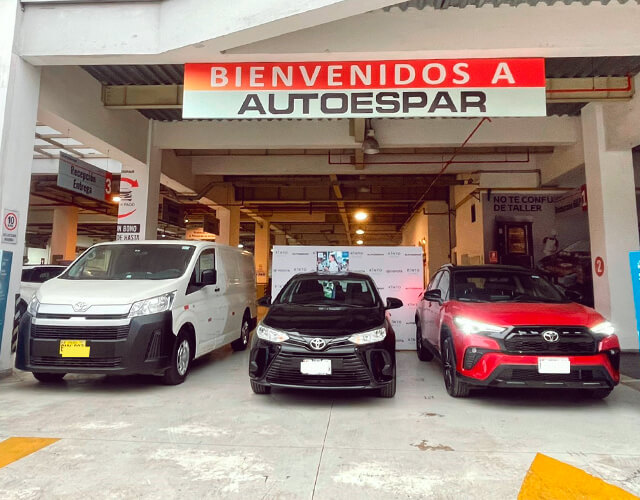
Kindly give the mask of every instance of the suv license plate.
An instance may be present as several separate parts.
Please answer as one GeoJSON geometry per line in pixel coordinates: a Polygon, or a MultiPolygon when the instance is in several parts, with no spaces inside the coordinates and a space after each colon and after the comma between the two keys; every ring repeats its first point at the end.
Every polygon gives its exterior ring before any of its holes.
{"type": "Polygon", "coordinates": [[[90,355],[90,346],[87,346],[85,340],[80,341],[78,340],[61,340],[59,347],[59,354],[64,358],[68,357],[79,358],[88,358],[90,355]]]}
{"type": "Polygon", "coordinates": [[[332,375],[332,367],[330,359],[305,359],[301,361],[300,370],[302,374],[311,375],[332,375]]]}
{"type": "Polygon", "coordinates": [[[538,373],[545,374],[569,374],[571,367],[569,358],[546,358],[542,357],[538,359],[538,373]]]}

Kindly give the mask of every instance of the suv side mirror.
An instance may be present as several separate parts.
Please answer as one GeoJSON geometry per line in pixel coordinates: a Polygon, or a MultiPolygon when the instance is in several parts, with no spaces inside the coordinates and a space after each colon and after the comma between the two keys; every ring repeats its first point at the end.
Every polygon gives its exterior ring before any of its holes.
{"type": "Polygon", "coordinates": [[[271,304],[271,296],[267,295],[264,296],[257,300],[257,304],[260,306],[265,307],[269,307],[271,304]]]}
{"type": "Polygon", "coordinates": [[[402,300],[396,298],[390,297],[386,299],[386,305],[385,309],[388,310],[393,309],[397,309],[403,307],[403,303],[402,300]]]}
{"type": "Polygon", "coordinates": [[[433,289],[433,290],[426,291],[423,296],[424,300],[430,301],[441,302],[442,298],[441,290],[437,289],[433,289]]]}
{"type": "Polygon", "coordinates": [[[206,270],[202,271],[201,276],[201,280],[200,285],[205,286],[216,284],[217,280],[217,274],[216,270],[212,269],[208,269],[210,270],[206,270]]]}

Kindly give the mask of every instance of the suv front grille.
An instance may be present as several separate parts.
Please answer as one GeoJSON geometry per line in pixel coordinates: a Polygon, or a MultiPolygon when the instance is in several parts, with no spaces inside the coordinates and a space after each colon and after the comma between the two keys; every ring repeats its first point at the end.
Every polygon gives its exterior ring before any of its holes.
{"type": "Polygon", "coordinates": [[[95,326],[91,325],[81,326],[58,326],[38,324],[32,324],[31,331],[31,337],[35,339],[60,339],[71,340],[75,339],[84,340],[118,340],[127,338],[129,330],[129,325],[113,326],[95,326]]]}
{"type": "Polygon", "coordinates": [[[597,349],[597,345],[596,341],[586,328],[578,327],[551,327],[515,327],[511,333],[509,333],[504,341],[505,347],[508,352],[523,354],[564,354],[569,355],[573,354],[582,355],[595,353],[597,349]],[[550,330],[559,333],[559,339],[555,342],[548,342],[543,337],[543,332],[550,330]]]}

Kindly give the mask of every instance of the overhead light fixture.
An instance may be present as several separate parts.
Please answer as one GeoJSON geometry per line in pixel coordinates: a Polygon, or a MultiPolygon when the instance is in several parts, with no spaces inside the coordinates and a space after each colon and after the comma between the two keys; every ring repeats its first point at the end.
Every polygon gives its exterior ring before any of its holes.
{"type": "Polygon", "coordinates": [[[121,197],[116,195],[112,197],[112,201],[117,203],[121,201],[121,197]]]}
{"type": "Polygon", "coordinates": [[[364,243],[365,242],[361,239],[359,240],[357,240],[356,243],[358,245],[363,245],[364,243]]]}
{"type": "Polygon", "coordinates": [[[244,245],[241,243],[236,246],[241,249],[244,248],[244,245]]]}
{"type": "Polygon", "coordinates": [[[354,232],[356,232],[356,234],[361,235],[365,233],[366,232],[362,229],[358,229],[354,232]]]}
{"type": "Polygon", "coordinates": [[[366,135],[364,140],[362,144],[362,149],[364,153],[372,155],[380,153],[380,147],[378,142],[375,137],[375,133],[372,127],[370,119],[367,119],[365,124],[366,128],[366,135]]]}
{"type": "Polygon", "coordinates": [[[367,219],[368,218],[368,214],[365,212],[361,210],[354,214],[354,218],[358,221],[363,221],[367,219]]]}

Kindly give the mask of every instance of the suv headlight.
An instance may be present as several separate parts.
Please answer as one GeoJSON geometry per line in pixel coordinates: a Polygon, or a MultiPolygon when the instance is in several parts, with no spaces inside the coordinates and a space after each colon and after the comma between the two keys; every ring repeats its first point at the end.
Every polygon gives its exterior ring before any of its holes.
{"type": "Polygon", "coordinates": [[[176,291],[139,301],[132,304],[128,317],[130,318],[152,314],[166,311],[170,309],[176,292],[176,291]]]}
{"type": "Polygon", "coordinates": [[[508,328],[484,323],[464,317],[456,316],[454,319],[455,324],[464,335],[477,334],[485,334],[500,333],[504,332],[508,328]]]}
{"type": "Polygon", "coordinates": [[[40,304],[40,302],[35,295],[34,295],[30,302],[28,306],[27,311],[32,317],[36,317],[40,304]]]}
{"type": "Polygon", "coordinates": [[[289,337],[287,333],[283,331],[272,328],[260,323],[257,328],[256,332],[258,337],[263,340],[276,343],[281,343],[289,339],[289,337]]]}
{"type": "Polygon", "coordinates": [[[590,328],[591,332],[593,333],[605,335],[612,335],[615,333],[615,329],[613,325],[608,321],[604,321],[590,328]]]}
{"type": "Polygon", "coordinates": [[[351,335],[348,340],[355,344],[359,345],[368,344],[372,343],[379,342],[385,339],[386,335],[386,330],[384,327],[376,329],[351,335]]]}

